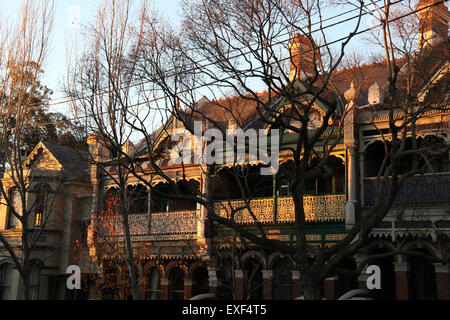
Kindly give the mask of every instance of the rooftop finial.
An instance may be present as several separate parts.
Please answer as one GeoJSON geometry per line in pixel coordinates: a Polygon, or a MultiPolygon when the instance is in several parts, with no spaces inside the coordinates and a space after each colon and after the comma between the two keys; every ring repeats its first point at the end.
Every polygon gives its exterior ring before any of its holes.
{"type": "Polygon", "coordinates": [[[349,102],[354,100],[356,97],[357,91],[356,93],[355,86],[353,81],[352,79],[350,86],[350,87],[344,94],[345,99],[349,102]]]}

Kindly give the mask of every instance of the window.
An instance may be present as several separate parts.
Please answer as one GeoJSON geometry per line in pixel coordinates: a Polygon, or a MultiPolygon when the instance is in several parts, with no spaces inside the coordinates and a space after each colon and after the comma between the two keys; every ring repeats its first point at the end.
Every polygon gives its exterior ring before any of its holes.
{"type": "Polygon", "coordinates": [[[148,277],[148,285],[147,296],[147,300],[157,300],[161,299],[161,295],[160,278],[159,270],[157,268],[153,268],[151,272],[148,277]]]}
{"type": "Polygon", "coordinates": [[[43,218],[46,207],[47,197],[48,192],[46,187],[41,185],[36,193],[35,208],[35,212],[34,227],[39,228],[43,226],[43,218]]]}
{"type": "MultiPolygon", "coordinates": [[[[7,223],[6,228],[9,229],[13,229],[17,227],[18,223],[18,219],[11,208],[9,206],[7,209],[7,223]]],[[[8,191],[8,198],[11,204],[14,208],[18,208],[18,202],[17,204],[18,197],[16,197],[16,192],[14,188],[10,188],[8,191]]]]}
{"type": "Polygon", "coordinates": [[[12,270],[13,272],[12,264],[8,263],[3,263],[0,267],[0,300],[8,300],[12,297],[10,297],[12,278],[12,270]]]}
{"type": "Polygon", "coordinates": [[[30,294],[31,300],[37,300],[39,296],[39,289],[41,272],[41,268],[39,263],[36,263],[32,265],[30,275],[30,294]]]}

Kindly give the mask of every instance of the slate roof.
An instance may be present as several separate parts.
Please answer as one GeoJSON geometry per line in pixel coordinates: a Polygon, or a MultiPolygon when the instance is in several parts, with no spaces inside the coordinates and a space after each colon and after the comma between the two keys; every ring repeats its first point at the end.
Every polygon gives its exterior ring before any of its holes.
{"type": "Polygon", "coordinates": [[[57,145],[47,142],[42,142],[63,167],[63,171],[67,179],[72,180],[87,182],[90,180],[89,168],[88,163],[88,155],[86,152],[77,150],[66,146],[61,146],[57,145]]]}

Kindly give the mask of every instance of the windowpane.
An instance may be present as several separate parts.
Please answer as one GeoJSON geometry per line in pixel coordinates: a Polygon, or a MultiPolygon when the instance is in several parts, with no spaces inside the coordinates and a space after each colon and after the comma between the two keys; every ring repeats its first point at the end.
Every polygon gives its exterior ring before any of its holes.
{"type": "Polygon", "coordinates": [[[47,198],[47,188],[43,186],[40,186],[37,193],[36,192],[35,209],[35,215],[34,226],[37,227],[42,227],[43,222],[43,218],[46,206],[47,198]]]}

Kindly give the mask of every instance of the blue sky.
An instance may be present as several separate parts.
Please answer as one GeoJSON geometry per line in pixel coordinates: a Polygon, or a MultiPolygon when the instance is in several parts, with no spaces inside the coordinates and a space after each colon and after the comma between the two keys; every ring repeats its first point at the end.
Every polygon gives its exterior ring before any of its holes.
{"type": "MultiPolygon", "coordinates": [[[[53,99],[63,97],[65,93],[61,93],[62,83],[67,70],[66,65],[66,48],[70,46],[74,37],[78,33],[83,31],[73,27],[73,17],[79,17],[80,25],[86,25],[94,19],[97,7],[100,1],[86,0],[55,0],[55,22],[52,47],[47,63],[44,67],[44,76],[43,83],[54,91],[53,99]]],[[[170,21],[175,22],[179,21],[179,16],[180,10],[179,6],[180,0],[155,0],[151,2],[164,16],[168,17],[170,21]]],[[[6,18],[13,20],[16,15],[22,1],[0,0],[0,11],[2,19],[6,18]]],[[[351,31],[353,23],[348,23],[331,29],[327,29],[327,33],[330,37],[329,40],[339,38],[351,31]]],[[[371,50],[367,46],[361,43],[361,39],[352,39],[352,47],[365,53],[371,50]]],[[[340,12],[339,8],[325,11],[325,17],[334,15],[340,12]]],[[[366,28],[370,22],[365,18],[362,23],[361,29],[366,28]]],[[[61,111],[67,109],[62,104],[54,109],[61,111]]],[[[342,20],[346,16],[337,18],[342,20]]],[[[336,22],[335,20],[326,23],[336,22]]]]}
{"type": "MultiPolygon", "coordinates": [[[[66,63],[66,49],[71,43],[75,35],[82,30],[73,27],[73,17],[79,17],[80,25],[87,25],[95,18],[97,7],[102,2],[90,0],[55,0],[55,13],[54,30],[51,50],[44,69],[44,73],[43,84],[55,91],[51,98],[56,99],[65,96],[62,91],[62,84],[67,70],[66,63]]],[[[173,21],[178,21],[179,5],[178,7],[179,0],[156,0],[152,2],[154,7],[159,10],[162,14],[168,17],[173,21]]],[[[18,0],[0,0],[0,16],[2,19],[6,18],[12,22],[17,15],[22,1],[18,0]]],[[[61,105],[54,108],[54,110],[62,111],[66,111],[66,106],[61,105]]]]}

